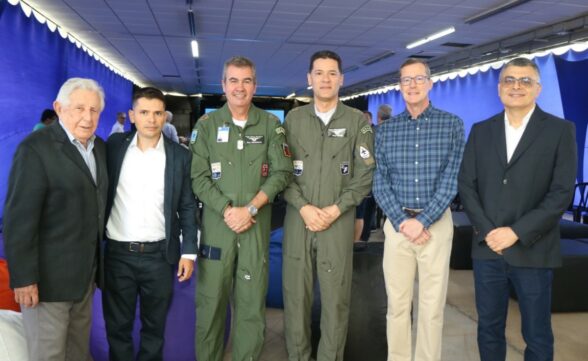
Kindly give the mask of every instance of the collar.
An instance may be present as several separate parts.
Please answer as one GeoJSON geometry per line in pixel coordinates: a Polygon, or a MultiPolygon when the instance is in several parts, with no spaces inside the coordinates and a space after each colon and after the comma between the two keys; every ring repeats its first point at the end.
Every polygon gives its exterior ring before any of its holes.
{"type": "MultiPolygon", "coordinates": [[[[59,120],[59,124],[65,132],[68,138],[71,143],[77,143],[83,146],[83,145],[80,141],[76,139],[72,133],[67,129],[61,120],[59,120]]],[[[88,145],[93,144],[94,141],[96,137],[97,136],[93,135],[88,139],[87,143],[88,145]]]]}
{"type": "MultiPolygon", "coordinates": [[[[164,137],[162,133],[159,138],[158,142],[155,147],[150,149],[155,150],[159,152],[164,152],[164,148],[163,139],[164,137]]],[[[138,139],[138,135],[136,131],[129,145],[129,148],[135,148],[139,149],[137,143],[138,139]]]]}
{"type": "MultiPolygon", "coordinates": [[[[523,117],[521,126],[517,129],[525,129],[532,115],[536,108],[536,105],[534,105],[532,109],[523,117]]],[[[508,122],[508,117],[506,111],[504,113],[504,120],[505,128],[511,127],[509,121],[508,122]]]]}
{"type": "Polygon", "coordinates": [[[417,118],[413,119],[407,109],[404,110],[400,115],[401,119],[408,121],[419,120],[424,120],[424,118],[428,118],[430,119],[432,114],[433,108],[432,103],[429,99],[429,104],[421,114],[419,114],[417,118]]]}

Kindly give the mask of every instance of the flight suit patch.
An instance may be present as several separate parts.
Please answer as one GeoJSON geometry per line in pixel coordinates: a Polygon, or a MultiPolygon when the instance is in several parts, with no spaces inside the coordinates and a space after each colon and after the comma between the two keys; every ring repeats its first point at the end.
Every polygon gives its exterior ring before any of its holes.
{"type": "Polygon", "coordinates": [[[217,180],[221,178],[222,171],[221,170],[221,163],[219,162],[214,162],[216,163],[211,163],[211,170],[212,176],[210,177],[214,180],[217,180]]]}
{"type": "Polygon", "coordinates": [[[276,134],[280,134],[285,135],[286,133],[285,129],[282,127],[277,127],[275,130],[276,134]]]}
{"type": "Polygon", "coordinates": [[[245,143],[248,144],[264,144],[264,136],[262,135],[245,135],[245,143]]]}
{"type": "Polygon", "coordinates": [[[375,163],[375,162],[366,144],[360,144],[359,147],[359,154],[360,156],[363,160],[366,165],[371,165],[375,163]]]}
{"type": "Polygon", "coordinates": [[[370,125],[365,125],[367,126],[362,127],[360,131],[363,134],[365,134],[369,132],[369,133],[373,133],[373,129],[372,128],[370,125]]]}
{"type": "Polygon", "coordinates": [[[301,160],[294,160],[293,163],[293,173],[295,176],[299,176],[302,175],[303,171],[303,161],[301,160]]]}
{"type": "Polygon", "coordinates": [[[282,145],[283,151],[284,156],[288,158],[292,157],[291,156],[291,151],[290,153],[289,147],[287,143],[283,143],[282,145]]]}
{"type": "Polygon", "coordinates": [[[328,129],[328,137],[331,137],[342,138],[346,137],[346,128],[339,128],[337,129],[328,129]]]}
{"type": "Polygon", "coordinates": [[[269,174],[269,164],[265,163],[263,163],[261,169],[261,173],[263,177],[267,177],[269,174]]]}
{"type": "Polygon", "coordinates": [[[342,162],[340,165],[341,174],[344,175],[349,175],[349,162],[342,162]]]}
{"type": "Polygon", "coordinates": [[[199,255],[201,259],[218,260],[222,259],[221,258],[221,253],[222,249],[217,247],[214,247],[203,244],[201,244],[199,248],[199,255]]]}
{"type": "Polygon", "coordinates": [[[191,144],[195,143],[196,139],[197,141],[198,132],[197,130],[193,130],[191,134],[190,142],[191,144]]]}

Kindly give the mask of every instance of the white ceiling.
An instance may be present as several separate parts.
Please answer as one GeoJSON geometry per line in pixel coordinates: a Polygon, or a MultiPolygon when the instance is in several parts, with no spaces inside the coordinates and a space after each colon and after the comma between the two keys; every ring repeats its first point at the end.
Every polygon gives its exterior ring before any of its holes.
{"type": "Polygon", "coordinates": [[[471,25],[465,24],[464,19],[507,1],[483,0],[24,0],[30,5],[73,34],[86,45],[133,79],[165,90],[186,93],[221,93],[220,80],[224,60],[235,55],[243,55],[251,58],[257,65],[258,95],[284,96],[295,91],[299,94],[305,89],[309,56],[317,50],[329,49],[341,54],[344,70],[356,69],[345,73],[345,87],[342,92],[347,94],[384,84],[406,58],[414,54],[432,56],[431,64],[441,68],[484,59],[484,54],[493,57],[521,47],[520,42],[528,47],[551,43],[555,37],[571,40],[585,35],[588,0],[542,0],[530,1],[471,25]],[[456,27],[456,33],[411,50],[405,50],[406,44],[450,26],[456,27]],[[191,56],[190,42],[192,38],[188,16],[188,8],[193,9],[196,37],[199,43],[200,57],[197,61],[191,56]],[[394,51],[393,56],[369,65],[364,64],[373,58],[394,51]],[[467,49],[444,46],[445,41],[472,44],[467,49]],[[516,35],[520,38],[508,47],[508,38],[516,35]]]}

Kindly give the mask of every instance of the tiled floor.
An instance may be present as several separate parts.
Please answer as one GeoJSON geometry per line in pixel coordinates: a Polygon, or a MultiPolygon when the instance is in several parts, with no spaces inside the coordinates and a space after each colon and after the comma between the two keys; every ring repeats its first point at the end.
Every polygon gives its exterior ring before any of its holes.
{"type": "MultiPolygon", "coordinates": [[[[449,284],[444,327],[442,361],[479,361],[476,339],[477,316],[475,310],[472,271],[461,271],[451,270],[449,284]]],[[[579,361],[588,360],[588,313],[554,313],[552,318],[555,340],[555,361],[579,361]]],[[[268,309],[266,313],[267,327],[266,338],[261,361],[278,361],[287,360],[283,334],[283,312],[279,309],[268,309]]],[[[509,314],[506,333],[508,345],[507,356],[507,361],[523,361],[524,343],[520,334],[520,316],[517,303],[511,300],[509,307],[509,314]]],[[[380,241],[384,238],[380,231],[372,234],[371,241],[380,241]]],[[[226,353],[224,360],[231,361],[230,347],[226,353]]],[[[365,361],[381,361],[379,360],[361,360],[365,361]]]]}

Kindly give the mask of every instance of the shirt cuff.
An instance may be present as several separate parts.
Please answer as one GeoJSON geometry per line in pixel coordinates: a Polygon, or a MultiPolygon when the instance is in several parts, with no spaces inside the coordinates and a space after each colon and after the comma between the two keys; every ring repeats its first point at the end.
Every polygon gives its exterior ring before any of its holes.
{"type": "Polygon", "coordinates": [[[181,258],[188,259],[194,261],[196,260],[197,256],[196,254],[183,254],[182,253],[181,258]]]}

